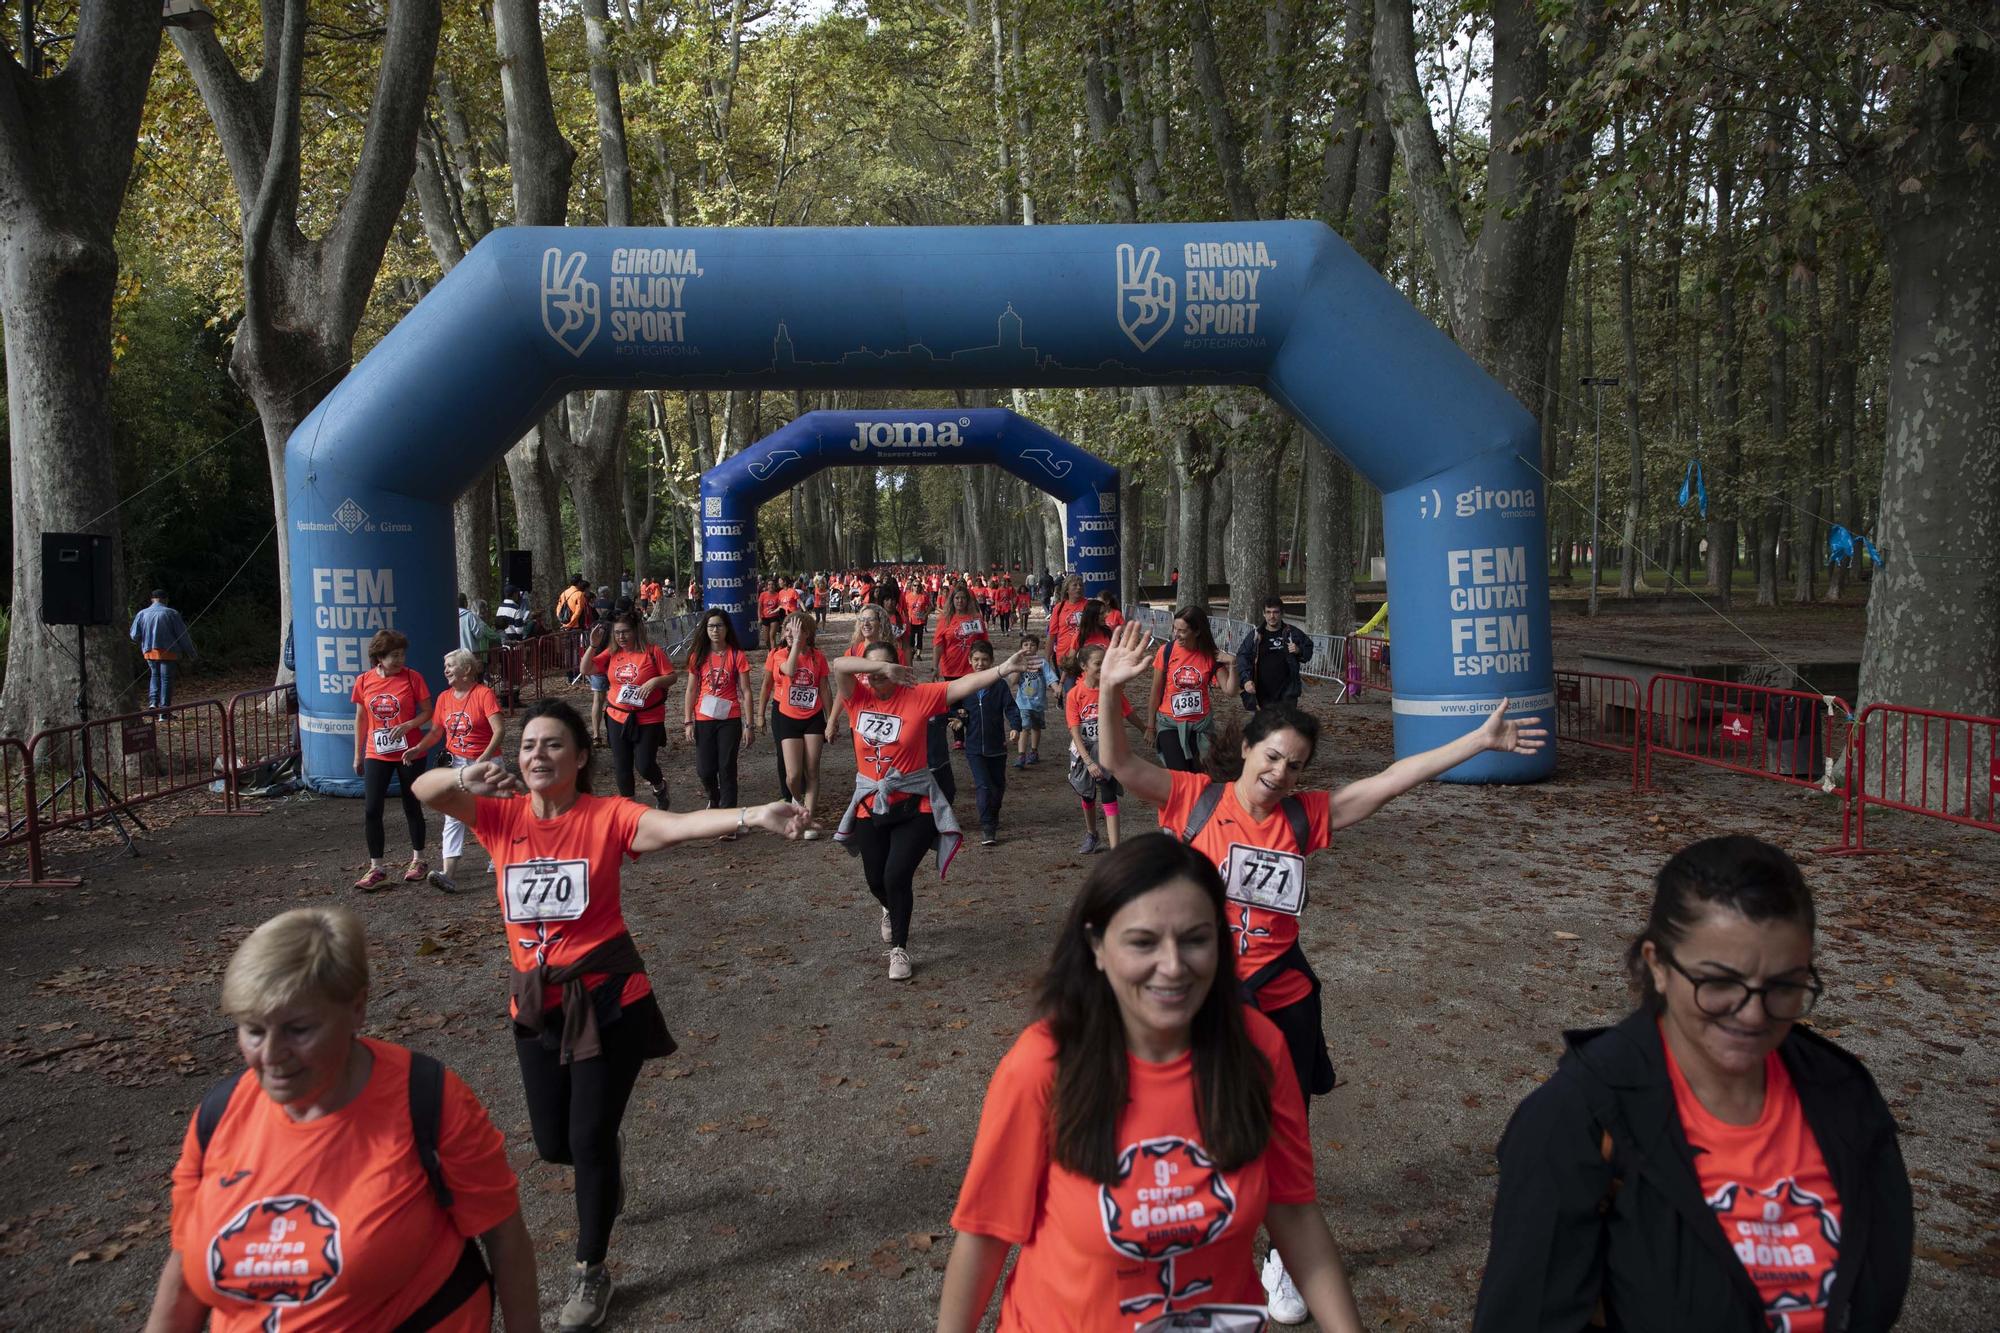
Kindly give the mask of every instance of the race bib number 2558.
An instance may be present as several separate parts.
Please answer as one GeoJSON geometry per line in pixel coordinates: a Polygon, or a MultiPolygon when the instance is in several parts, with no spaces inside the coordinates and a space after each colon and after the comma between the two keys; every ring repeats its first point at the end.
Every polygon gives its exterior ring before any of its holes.
{"type": "Polygon", "coordinates": [[[511,864],[506,869],[502,886],[506,921],[516,923],[576,920],[583,915],[589,904],[588,861],[579,860],[537,860],[511,864]]]}

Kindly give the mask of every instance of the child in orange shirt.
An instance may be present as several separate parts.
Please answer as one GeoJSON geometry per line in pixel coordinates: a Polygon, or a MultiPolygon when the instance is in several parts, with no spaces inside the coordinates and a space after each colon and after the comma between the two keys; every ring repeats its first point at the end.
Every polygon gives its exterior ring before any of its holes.
{"type": "MultiPolygon", "coordinates": [[[[1098,763],[1099,709],[1099,675],[1104,655],[1104,645],[1093,643],[1078,654],[1081,676],[1065,697],[1064,708],[1071,739],[1070,784],[1079,796],[1086,827],[1085,837],[1077,854],[1088,855],[1119,844],[1119,783],[1098,763]],[[1101,805],[1107,842],[1099,842],[1097,812],[1101,805]]],[[[1140,730],[1130,705],[1121,695],[1122,720],[1140,730]]]]}

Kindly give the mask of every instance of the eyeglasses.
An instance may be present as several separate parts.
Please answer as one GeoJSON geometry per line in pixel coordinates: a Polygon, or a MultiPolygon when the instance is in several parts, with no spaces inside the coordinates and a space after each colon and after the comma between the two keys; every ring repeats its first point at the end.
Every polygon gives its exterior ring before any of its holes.
{"type": "Polygon", "coordinates": [[[1728,977],[1702,977],[1691,973],[1670,954],[1662,951],[1661,957],[1693,985],[1695,1005],[1706,1015],[1717,1018],[1733,1016],[1742,1010],[1753,996],[1761,996],[1765,1015],[1780,1021],[1796,1020],[1810,1014],[1825,990],[1815,969],[1809,968],[1810,983],[1776,982],[1755,988],[1740,979],[1728,977]]]}

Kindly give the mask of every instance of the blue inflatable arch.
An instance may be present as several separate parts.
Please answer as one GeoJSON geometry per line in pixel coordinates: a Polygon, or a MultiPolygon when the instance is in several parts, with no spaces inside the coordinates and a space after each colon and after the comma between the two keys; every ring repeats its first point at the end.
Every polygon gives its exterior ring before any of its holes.
{"type": "MultiPolygon", "coordinates": [[[[451,502],[565,392],[603,387],[923,389],[1222,383],[1261,386],[1382,491],[1396,650],[1394,711],[1397,752],[1425,749],[1470,729],[1504,695],[1518,712],[1554,706],[1538,427],[1526,411],[1323,224],[1302,222],[1017,228],[727,229],[501,229],[484,238],[297,428],[287,447],[288,541],[306,778],[315,788],[353,794],[351,687],[375,629],[394,626],[411,638],[411,662],[439,689],[441,656],[455,644],[451,502]]],[[[1459,781],[1527,781],[1553,771],[1554,746],[1532,757],[1483,755],[1452,772],[1459,781]]]]}
{"type": "Polygon", "coordinates": [[[1116,589],[1119,572],[1118,469],[1010,410],[906,411],[889,409],[865,412],[821,411],[805,414],[701,477],[704,605],[729,612],[740,636],[750,636],[754,622],[758,507],[828,466],[996,465],[1048,493],[1065,506],[1065,567],[1081,574],[1087,595],[1116,589]]]}

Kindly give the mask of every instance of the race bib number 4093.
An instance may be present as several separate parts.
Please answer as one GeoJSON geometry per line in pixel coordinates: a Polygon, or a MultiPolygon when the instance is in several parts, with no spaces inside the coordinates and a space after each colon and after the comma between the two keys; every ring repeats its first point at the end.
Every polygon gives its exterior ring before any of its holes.
{"type": "Polygon", "coordinates": [[[1295,854],[1232,843],[1229,850],[1226,876],[1227,896],[1230,900],[1263,910],[1298,916],[1303,908],[1306,894],[1303,858],[1295,854]]]}
{"type": "Polygon", "coordinates": [[[506,922],[517,923],[577,920],[583,915],[589,904],[588,861],[578,860],[535,860],[508,865],[503,881],[503,896],[506,922]]]}
{"type": "Polygon", "coordinates": [[[372,747],[379,755],[401,754],[410,747],[407,735],[392,728],[377,728],[372,735],[372,747]]]}

